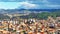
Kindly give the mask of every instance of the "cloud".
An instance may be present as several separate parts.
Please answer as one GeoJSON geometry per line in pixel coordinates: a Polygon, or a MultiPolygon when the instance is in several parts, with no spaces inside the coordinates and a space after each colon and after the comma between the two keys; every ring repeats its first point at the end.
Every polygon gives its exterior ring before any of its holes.
{"type": "Polygon", "coordinates": [[[43,3],[51,3],[47,0],[42,0],[43,3]]]}
{"type": "Polygon", "coordinates": [[[18,7],[19,5],[20,7],[19,2],[0,2],[0,9],[14,9],[18,7]]]}
{"type": "Polygon", "coordinates": [[[19,7],[23,7],[25,9],[32,9],[37,7],[38,5],[37,4],[33,4],[28,2],[20,2],[20,4],[21,6],[19,7]]]}
{"type": "Polygon", "coordinates": [[[48,7],[60,7],[60,5],[45,5],[48,7]]]}
{"type": "MultiPolygon", "coordinates": [[[[60,8],[60,1],[59,3],[60,0],[9,0],[8,1],[15,1],[13,2],[6,2],[2,3],[0,2],[0,6],[2,6],[0,8],[9,9],[19,9],[17,8],[21,9],[23,8],[24,9],[40,9],[44,8],[42,9],[53,8],[60,8]],[[17,1],[18,1],[18,2],[17,3],[17,1]],[[53,1],[53,2],[52,3],[52,1],[53,1]]],[[[4,1],[7,1],[7,0],[3,0],[4,1]]],[[[1,0],[0,1],[2,1],[2,0],[1,0]]]]}
{"type": "Polygon", "coordinates": [[[0,9],[19,9],[17,8],[22,9],[22,8],[25,9],[32,9],[37,7],[37,4],[33,4],[28,2],[0,2],[0,9]]]}
{"type": "MultiPolygon", "coordinates": [[[[0,0],[0,2],[21,2],[21,1],[26,1],[26,0],[0,0]]],[[[28,1],[28,0],[27,1],[28,1]]]]}

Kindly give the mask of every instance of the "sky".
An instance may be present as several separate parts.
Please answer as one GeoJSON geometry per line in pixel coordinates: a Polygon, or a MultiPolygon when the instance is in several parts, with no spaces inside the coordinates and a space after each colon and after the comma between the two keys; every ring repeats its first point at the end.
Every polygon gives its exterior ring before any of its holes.
{"type": "Polygon", "coordinates": [[[60,9],[60,0],[0,0],[0,9],[60,9]]]}

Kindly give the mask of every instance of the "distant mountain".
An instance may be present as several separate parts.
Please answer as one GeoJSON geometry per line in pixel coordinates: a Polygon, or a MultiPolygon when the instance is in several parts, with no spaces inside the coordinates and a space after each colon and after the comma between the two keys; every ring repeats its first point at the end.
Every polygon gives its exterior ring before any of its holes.
{"type": "Polygon", "coordinates": [[[7,13],[10,14],[21,13],[19,14],[30,13],[34,13],[45,12],[51,12],[56,11],[60,11],[60,9],[11,9],[3,10],[5,9],[0,9],[0,13],[5,14],[7,13]]]}
{"type": "MultiPolygon", "coordinates": [[[[52,14],[52,15],[55,15],[56,14],[56,16],[60,16],[60,9],[8,9],[8,10],[0,9],[0,19],[7,19],[8,18],[9,19],[10,17],[15,18],[15,17],[21,17],[21,18],[30,18],[32,16],[32,18],[43,18],[41,16],[44,16],[45,19],[46,14],[48,16],[50,12],[50,16],[52,14]],[[42,12],[47,12],[47,13],[45,13],[45,14],[43,13],[43,14],[41,14],[42,12]],[[38,14],[38,17],[37,17],[38,14]],[[44,14],[44,15],[43,14],[44,14]]],[[[54,17],[55,17],[55,16],[54,17]]]]}

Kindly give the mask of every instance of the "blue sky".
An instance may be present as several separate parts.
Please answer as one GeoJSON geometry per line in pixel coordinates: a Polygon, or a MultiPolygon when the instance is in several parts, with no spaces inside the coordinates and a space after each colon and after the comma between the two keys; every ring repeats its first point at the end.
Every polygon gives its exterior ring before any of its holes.
{"type": "Polygon", "coordinates": [[[60,9],[60,0],[0,0],[0,9],[60,9]]]}

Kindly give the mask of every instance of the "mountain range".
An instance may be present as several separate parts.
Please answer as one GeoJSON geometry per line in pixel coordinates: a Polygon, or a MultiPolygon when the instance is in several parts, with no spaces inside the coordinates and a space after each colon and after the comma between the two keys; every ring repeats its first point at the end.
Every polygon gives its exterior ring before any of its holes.
{"type": "Polygon", "coordinates": [[[3,10],[5,9],[0,9],[0,14],[14,14],[18,13],[16,14],[20,13],[18,14],[30,13],[36,13],[45,12],[49,12],[60,11],[60,9],[11,9],[3,10]]]}
{"type": "Polygon", "coordinates": [[[0,19],[5,19],[9,18],[7,19],[12,18],[20,17],[23,18],[31,18],[29,17],[33,18],[34,17],[35,18],[43,18],[41,16],[47,17],[45,16],[51,15],[52,16],[53,14],[54,18],[56,14],[56,16],[60,16],[60,9],[7,9],[9,10],[0,9],[0,19]],[[34,16],[32,17],[30,16],[34,16]],[[42,12],[42,13],[41,14],[41,12],[42,12]],[[45,14],[45,12],[46,12],[46,13],[45,14]],[[37,17],[37,16],[38,16],[39,17],[37,17]]]}

